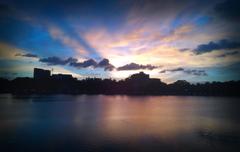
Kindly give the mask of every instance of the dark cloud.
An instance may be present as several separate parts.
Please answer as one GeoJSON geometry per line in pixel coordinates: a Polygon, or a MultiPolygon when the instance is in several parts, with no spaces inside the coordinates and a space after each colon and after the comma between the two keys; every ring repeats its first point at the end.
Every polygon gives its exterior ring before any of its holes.
{"type": "Polygon", "coordinates": [[[207,76],[207,72],[206,74],[205,70],[201,70],[191,69],[185,69],[180,67],[178,68],[170,69],[166,69],[159,72],[159,73],[174,72],[182,72],[186,74],[198,76],[207,76]]]}
{"type": "Polygon", "coordinates": [[[231,41],[229,40],[224,39],[217,42],[214,42],[212,41],[207,44],[202,44],[198,45],[196,49],[194,49],[194,52],[197,54],[201,54],[209,52],[216,50],[227,49],[231,49],[240,48],[240,42],[231,41]]]}
{"type": "MultiPolygon", "coordinates": [[[[115,69],[115,67],[111,64],[109,60],[105,58],[98,62],[93,59],[90,59],[80,62],[79,63],[77,59],[71,57],[66,59],[62,59],[54,56],[54,57],[43,58],[39,59],[39,61],[47,64],[48,65],[67,65],[77,68],[86,68],[90,67],[95,68],[104,68],[105,71],[111,71],[115,69]]],[[[130,64],[125,65],[117,68],[118,71],[127,70],[136,70],[145,69],[152,70],[158,68],[157,66],[149,65],[151,64],[143,65],[134,63],[130,63],[130,64]]]]}
{"type": "Polygon", "coordinates": [[[234,52],[229,52],[216,56],[222,58],[229,56],[232,56],[240,53],[237,51],[232,51],[234,52]]]}
{"type": "Polygon", "coordinates": [[[77,59],[70,57],[66,59],[62,59],[58,57],[52,56],[54,57],[43,58],[39,59],[39,61],[47,64],[48,65],[65,65],[69,63],[77,62],[77,59]]]}
{"type": "Polygon", "coordinates": [[[108,59],[102,59],[98,64],[95,60],[91,59],[88,59],[88,60],[81,62],[71,62],[70,65],[71,66],[78,68],[85,68],[89,67],[98,68],[104,68],[105,71],[112,71],[115,67],[111,64],[110,63],[108,59]]]}
{"type": "Polygon", "coordinates": [[[145,69],[152,70],[158,68],[157,66],[149,65],[151,64],[144,65],[133,63],[129,63],[131,64],[127,64],[123,66],[117,68],[118,71],[127,70],[136,70],[145,69]]]}
{"type": "Polygon", "coordinates": [[[58,57],[54,56],[53,57],[43,58],[39,59],[39,61],[47,64],[48,65],[68,65],[77,68],[86,68],[90,67],[95,68],[104,68],[105,71],[112,71],[115,67],[111,64],[110,63],[108,59],[102,59],[99,63],[94,60],[95,59],[90,59],[80,62],[78,62],[78,60],[74,58],[70,57],[66,59],[62,59],[58,57]]]}
{"type": "MultiPolygon", "coordinates": [[[[66,59],[62,59],[58,57],[49,57],[47,58],[43,58],[39,59],[39,61],[47,64],[48,65],[68,65],[77,68],[86,68],[90,67],[95,68],[104,68],[105,71],[111,71],[115,69],[115,66],[112,65],[109,60],[105,58],[98,62],[93,59],[89,59],[81,62],[78,62],[78,60],[74,58],[70,58],[72,57],[66,59]]],[[[131,63],[117,68],[118,71],[127,70],[136,70],[145,69],[152,70],[158,68],[158,66],[154,66],[149,64],[145,65],[138,64],[134,63],[131,63]]]]}
{"type": "Polygon", "coordinates": [[[110,63],[108,59],[104,59],[100,61],[97,66],[99,67],[103,67],[105,71],[112,71],[115,67],[111,64],[110,63]]]}
{"type": "Polygon", "coordinates": [[[20,53],[16,53],[18,54],[15,54],[15,56],[27,57],[34,58],[38,58],[38,56],[34,54],[28,53],[24,54],[20,53]]]}
{"type": "Polygon", "coordinates": [[[108,65],[109,65],[109,60],[104,58],[104,59],[101,60],[98,64],[98,66],[103,67],[104,67],[108,65]]]}
{"type": "Polygon", "coordinates": [[[76,62],[78,61],[74,62],[71,62],[70,65],[71,66],[78,68],[82,68],[93,67],[95,68],[97,66],[97,62],[96,61],[92,59],[88,59],[88,60],[81,62],[76,62]]]}
{"type": "Polygon", "coordinates": [[[216,5],[215,10],[219,16],[223,18],[224,19],[225,19],[238,22],[240,21],[240,1],[238,0],[226,0],[226,1],[219,3],[216,5]]]}

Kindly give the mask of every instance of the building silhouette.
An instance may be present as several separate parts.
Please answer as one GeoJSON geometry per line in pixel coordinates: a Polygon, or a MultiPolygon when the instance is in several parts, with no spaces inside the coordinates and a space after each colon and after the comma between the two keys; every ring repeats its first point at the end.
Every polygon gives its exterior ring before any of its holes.
{"type": "Polygon", "coordinates": [[[37,80],[42,79],[57,80],[65,81],[66,80],[78,80],[71,75],[72,74],[51,74],[51,71],[49,70],[42,69],[38,68],[34,68],[34,79],[39,79],[37,80]]]}
{"type": "Polygon", "coordinates": [[[51,77],[51,73],[50,70],[46,70],[37,68],[34,68],[34,79],[49,79],[51,77]]]}
{"type": "Polygon", "coordinates": [[[71,74],[52,74],[51,78],[55,80],[64,80],[62,81],[67,80],[78,80],[75,78],[73,78],[71,74]]]}

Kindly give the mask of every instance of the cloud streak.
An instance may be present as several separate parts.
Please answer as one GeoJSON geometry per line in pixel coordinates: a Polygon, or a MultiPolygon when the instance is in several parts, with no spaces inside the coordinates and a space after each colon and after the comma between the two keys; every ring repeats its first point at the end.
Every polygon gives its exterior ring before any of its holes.
{"type": "Polygon", "coordinates": [[[65,45],[70,47],[82,55],[87,55],[89,53],[78,40],[71,37],[65,33],[59,28],[55,26],[50,26],[49,28],[49,32],[53,39],[59,40],[59,41],[65,45]]]}

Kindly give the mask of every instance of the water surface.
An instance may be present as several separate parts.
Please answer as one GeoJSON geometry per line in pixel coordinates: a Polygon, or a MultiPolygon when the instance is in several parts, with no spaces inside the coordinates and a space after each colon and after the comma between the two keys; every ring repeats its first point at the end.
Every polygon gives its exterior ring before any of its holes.
{"type": "Polygon", "coordinates": [[[99,151],[175,151],[238,151],[240,142],[240,110],[239,98],[221,97],[159,96],[113,96],[95,95],[91,96],[85,95],[74,96],[68,95],[49,95],[15,96],[8,94],[0,95],[0,151],[99,151]]]}

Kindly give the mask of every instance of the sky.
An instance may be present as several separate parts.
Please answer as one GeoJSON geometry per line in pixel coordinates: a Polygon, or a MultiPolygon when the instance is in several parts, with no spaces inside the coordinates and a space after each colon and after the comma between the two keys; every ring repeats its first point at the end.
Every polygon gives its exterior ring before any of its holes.
{"type": "Polygon", "coordinates": [[[79,79],[83,79],[88,77],[111,78],[119,80],[125,78],[134,73],[142,71],[148,74],[153,78],[159,78],[166,83],[170,83],[179,80],[186,80],[190,82],[220,81],[239,80],[240,76],[240,1],[236,0],[130,0],[88,0],[84,1],[70,0],[0,0],[0,77],[12,79],[16,77],[33,77],[33,67],[36,67],[51,70],[54,74],[58,73],[71,74],[79,79]]]}

